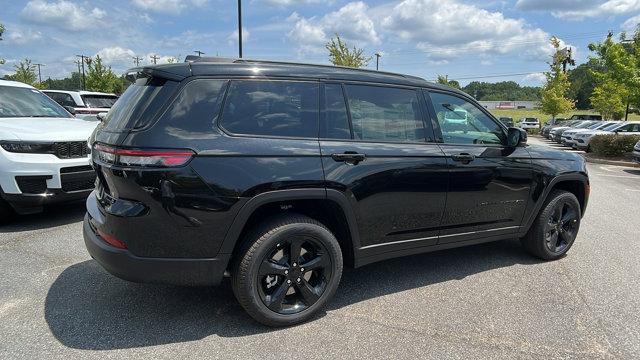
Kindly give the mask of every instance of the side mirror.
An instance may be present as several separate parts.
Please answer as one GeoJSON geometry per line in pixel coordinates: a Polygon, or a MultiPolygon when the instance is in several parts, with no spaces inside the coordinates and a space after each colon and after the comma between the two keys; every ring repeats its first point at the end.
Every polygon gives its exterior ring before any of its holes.
{"type": "Polygon", "coordinates": [[[507,141],[507,146],[512,147],[517,147],[523,145],[527,143],[527,132],[521,128],[510,127],[508,128],[507,141]]]}
{"type": "Polygon", "coordinates": [[[107,113],[108,112],[101,112],[96,115],[96,118],[101,122],[103,122],[105,120],[107,113]]]}
{"type": "Polygon", "coordinates": [[[74,107],[66,105],[66,106],[63,107],[71,114],[75,116],[76,115],[76,111],[74,107]]]}

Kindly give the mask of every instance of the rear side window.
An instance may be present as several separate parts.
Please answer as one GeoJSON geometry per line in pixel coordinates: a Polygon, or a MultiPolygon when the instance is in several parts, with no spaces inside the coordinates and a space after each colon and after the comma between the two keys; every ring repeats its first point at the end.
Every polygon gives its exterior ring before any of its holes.
{"type": "Polygon", "coordinates": [[[220,124],[224,129],[234,134],[294,137],[318,137],[318,84],[310,82],[266,81],[259,81],[241,80],[231,82],[226,99],[220,124]]]}
{"type": "Polygon", "coordinates": [[[111,108],[118,99],[118,96],[98,95],[80,95],[87,107],[94,108],[111,108]]]}
{"type": "Polygon", "coordinates": [[[104,131],[119,132],[144,127],[156,118],[164,104],[166,104],[177,87],[177,83],[165,79],[149,77],[143,77],[137,79],[134,84],[128,87],[116,103],[112,106],[105,119],[104,131]]]}
{"type": "Polygon", "coordinates": [[[63,106],[69,106],[74,107],[78,106],[70,95],[65,93],[45,92],[43,92],[58,103],[63,106]]]}
{"type": "Polygon", "coordinates": [[[354,139],[371,141],[408,142],[425,142],[425,129],[420,113],[420,105],[417,91],[409,89],[392,88],[363,85],[345,85],[351,117],[354,139]]]}
{"type": "Polygon", "coordinates": [[[172,129],[169,131],[174,134],[182,132],[187,132],[193,134],[209,134],[213,132],[221,104],[225,86],[228,82],[225,80],[203,79],[189,81],[176,97],[172,105],[163,116],[162,124],[172,129]]]}
{"type": "Polygon", "coordinates": [[[321,138],[340,139],[351,139],[351,135],[346,105],[341,84],[325,84],[325,112],[324,121],[321,122],[321,138]]]}

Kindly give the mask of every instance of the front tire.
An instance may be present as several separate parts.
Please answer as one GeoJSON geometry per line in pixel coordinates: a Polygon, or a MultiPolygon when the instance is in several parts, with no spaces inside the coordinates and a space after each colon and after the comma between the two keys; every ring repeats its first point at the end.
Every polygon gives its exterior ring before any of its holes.
{"type": "Polygon", "coordinates": [[[263,324],[270,326],[290,326],[307,320],[316,314],[334,294],[338,286],[342,274],[343,264],[341,249],[334,235],[322,224],[311,218],[300,215],[283,215],[271,219],[261,224],[248,235],[235,263],[232,279],[233,291],[238,301],[251,317],[263,324]]]}
{"type": "Polygon", "coordinates": [[[527,252],[544,260],[555,260],[565,255],[571,247],[574,242],[578,232],[581,218],[581,207],[575,195],[567,191],[553,190],[549,195],[543,207],[526,236],[520,241],[527,252]]]}

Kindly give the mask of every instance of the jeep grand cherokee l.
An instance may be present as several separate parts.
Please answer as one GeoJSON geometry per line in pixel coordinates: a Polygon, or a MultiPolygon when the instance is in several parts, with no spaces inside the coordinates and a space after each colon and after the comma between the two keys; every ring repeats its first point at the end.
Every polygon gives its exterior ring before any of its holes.
{"type": "Polygon", "coordinates": [[[251,316],[266,325],[281,326],[302,322],[317,313],[335,293],[345,265],[357,267],[390,258],[510,238],[521,238],[526,251],[547,261],[562,257],[574,243],[589,196],[589,182],[584,161],[579,155],[527,145],[525,131],[506,127],[465,93],[411,76],[327,66],[239,60],[223,62],[202,61],[137,68],[127,75],[134,81],[92,135],[92,156],[98,179],[96,191],[89,196],[83,230],[87,250],[107,271],[129,281],[215,286],[229,273],[236,298],[251,316]]]}

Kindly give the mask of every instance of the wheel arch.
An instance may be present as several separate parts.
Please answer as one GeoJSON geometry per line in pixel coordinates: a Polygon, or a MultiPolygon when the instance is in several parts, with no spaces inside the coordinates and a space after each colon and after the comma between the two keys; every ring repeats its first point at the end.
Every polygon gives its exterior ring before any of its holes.
{"type": "Polygon", "coordinates": [[[575,195],[580,205],[582,217],[585,213],[590,191],[590,185],[588,176],[586,174],[578,173],[573,173],[571,174],[565,174],[557,176],[550,180],[543,193],[537,202],[531,214],[528,218],[526,223],[521,228],[520,233],[523,237],[528,232],[534,221],[542,209],[543,204],[546,202],[549,195],[553,190],[565,190],[575,195]]]}
{"type": "Polygon", "coordinates": [[[334,233],[341,247],[345,264],[350,266],[354,266],[359,245],[359,239],[355,216],[345,195],[336,190],[314,189],[293,189],[266,192],[255,196],[248,200],[238,212],[225,236],[220,252],[226,254],[236,254],[242,246],[244,237],[251,228],[268,216],[287,212],[305,215],[322,223],[334,233]]]}

